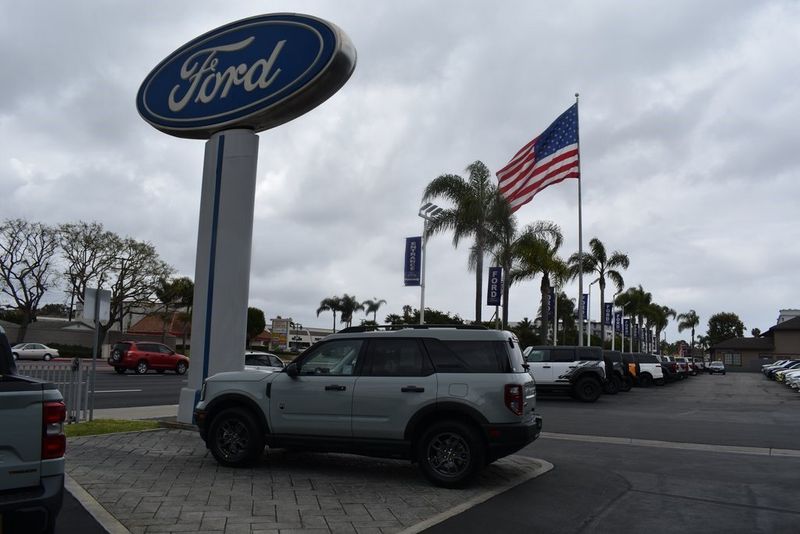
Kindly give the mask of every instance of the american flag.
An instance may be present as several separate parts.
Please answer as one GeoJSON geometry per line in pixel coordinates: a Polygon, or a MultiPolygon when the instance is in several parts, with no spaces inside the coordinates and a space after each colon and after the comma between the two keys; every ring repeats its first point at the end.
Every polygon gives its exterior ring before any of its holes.
{"type": "Polygon", "coordinates": [[[509,201],[513,212],[531,200],[535,194],[552,184],[558,183],[568,178],[579,178],[578,117],[577,102],[555,120],[544,132],[519,150],[507,165],[497,173],[501,195],[509,201]]]}

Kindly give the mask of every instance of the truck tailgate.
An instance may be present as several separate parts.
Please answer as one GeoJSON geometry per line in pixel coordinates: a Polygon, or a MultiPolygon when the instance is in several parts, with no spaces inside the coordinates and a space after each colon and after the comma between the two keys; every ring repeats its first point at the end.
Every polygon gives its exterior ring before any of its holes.
{"type": "Polygon", "coordinates": [[[42,423],[43,383],[22,377],[0,376],[0,491],[40,485],[42,423]]]}

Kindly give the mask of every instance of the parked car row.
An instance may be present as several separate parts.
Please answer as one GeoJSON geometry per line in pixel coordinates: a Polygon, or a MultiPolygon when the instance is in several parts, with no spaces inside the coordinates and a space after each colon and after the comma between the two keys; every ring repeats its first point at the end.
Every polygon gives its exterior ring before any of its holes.
{"type": "Polygon", "coordinates": [[[800,359],[787,359],[785,360],[780,360],[771,364],[762,365],[762,373],[768,378],[800,392],[800,359]]]}
{"type": "Polygon", "coordinates": [[[598,347],[552,346],[532,346],[526,348],[523,353],[530,372],[534,377],[538,391],[544,394],[553,393],[567,394],[583,402],[596,402],[603,392],[610,395],[630,391],[633,386],[646,387],[683,379],[704,372],[725,374],[724,366],[709,369],[701,359],[661,356],[645,353],[625,353],[618,351],[604,350],[598,347]]]}

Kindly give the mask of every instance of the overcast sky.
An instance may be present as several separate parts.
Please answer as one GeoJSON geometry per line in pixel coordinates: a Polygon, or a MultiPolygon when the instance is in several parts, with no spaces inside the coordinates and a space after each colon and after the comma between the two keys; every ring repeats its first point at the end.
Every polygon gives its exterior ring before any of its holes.
{"type": "MultiPolygon", "coordinates": [[[[495,172],[572,103],[576,91],[581,93],[580,115],[584,242],[595,236],[631,257],[625,285],[643,285],[657,301],[682,313],[693,307],[701,317],[701,333],[710,315],[723,310],[738,313],[747,328],[769,329],[781,308],[800,308],[800,149],[800,53],[800,3],[791,1],[561,1],[247,2],[52,2],[5,0],[0,3],[0,46],[4,76],[0,89],[0,218],[19,217],[50,223],[95,219],[114,232],[152,242],[179,274],[193,277],[204,142],[170,137],[155,130],[137,115],[134,96],[143,79],[160,60],[194,37],[229,22],[262,13],[292,11],[319,16],[341,26],[358,50],[358,62],[351,80],[327,102],[289,124],[261,133],[250,289],[250,304],[309,326],[331,327],[331,315],[314,313],[323,297],[345,294],[388,300],[378,320],[408,304],[419,307],[419,289],[403,287],[402,259],[405,236],[420,235],[423,222],[417,215],[424,186],[441,173],[459,173],[477,159],[495,172]]],[[[454,250],[450,235],[439,235],[429,241],[426,305],[470,319],[474,317],[474,274],[467,272],[468,242],[454,250]]],[[[521,224],[550,219],[564,230],[564,257],[577,250],[577,181],[569,180],[544,191],[516,213],[521,224]]],[[[510,321],[536,317],[539,278],[511,288],[510,321]]],[[[592,315],[599,318],[599,298],[595,287],[592,315]]],[[[47,301],[64,302],[63,292],[52,292],[47,301]]],[[[667,338],[679,336],[673,322],[667,338]]]]}

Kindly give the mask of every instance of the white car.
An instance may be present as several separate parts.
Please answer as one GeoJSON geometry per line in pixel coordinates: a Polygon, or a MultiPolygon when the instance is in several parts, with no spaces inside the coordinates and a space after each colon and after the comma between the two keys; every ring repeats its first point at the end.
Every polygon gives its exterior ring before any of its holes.
{"type": "Polygon", "coordinates": [[[790,387],[797,388],[800,383],[800,369],[793,369],[785,372],[784,379],[785,384],[790,387]]]}
{"type": "Polygon", "coordinates": [[[247,351],[245,354],[245,370],[256,370],[274,372],[279,372],[283,370],[285,366],[282,360],[277,356],[275,354],[255,351],[247,351]]]}
{"type": "Polygon", "coordinates": [[[21,343],[12,347],[13,359],[31,359],[48,361],[59,356],[58,350],[39,343],[21,343]]]}

